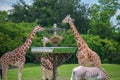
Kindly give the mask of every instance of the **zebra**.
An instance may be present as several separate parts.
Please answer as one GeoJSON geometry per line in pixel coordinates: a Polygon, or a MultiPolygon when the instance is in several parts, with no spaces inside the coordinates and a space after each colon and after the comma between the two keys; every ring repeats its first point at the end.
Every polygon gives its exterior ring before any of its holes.
{"type": "Polygon", "coordinates": [[[110,80],[108,76],[105,72],[105,71],[98,67],[89,67],[80,66],[73,68],[70,80],[73,80],[73,76],[75,80],[82,80],[86,79],[89,80],[87,79],[98,80],[110,80]]]}

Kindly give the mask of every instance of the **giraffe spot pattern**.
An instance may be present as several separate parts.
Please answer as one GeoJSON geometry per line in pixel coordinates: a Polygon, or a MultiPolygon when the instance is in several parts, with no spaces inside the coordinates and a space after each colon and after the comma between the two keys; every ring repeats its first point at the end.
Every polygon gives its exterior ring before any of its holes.
{"type": "Polygon", "coordinates": [[[71,17],[70,16],[70,15],[66,16],[62,21],[63,23],[67,22],[65,21],[68,20],[68,22],[72,30],[74,36],[76,40],[78,48],[78,51],[76,55],[78,59],[79,63],[80,64],[85,65],[89,63],[90,62],[94,64],[98,64],[99,67],[101,63],[100,60],[99,55],[98,57],[97,53],[93,53],[95,52],[93,51],[89,48],[84,40],[83,40],[76,27],[72,21],[71,17]]]}
{"type": "MultiPolygon", "coordinates": [[[[7,73],[7,70],[6,70],[9,65],[11,65],[21,67],[24,65],[25,61],[25,56],[24,55],[26,54],[24,54],[28,49],[32,41],[31,39],[32,39],[35,34],[34,31],[32,31],[26,40],[24,44],[17,48],[12,51],[6,53],[2,55],[1,60],[2,67],[3,73],[3,74],[6,78],[8,76],[4,74],[7,73]],[[25,45],[29,45],[27,47],[27,49],[25,45]],[[20,66],[19,64],[20,62],[20,66]]],[[[22,77],[18,76],[18,79],[21,80],[21,78],[22,77]]],[[[37,28],[41,28],[38,26],[33,29],[33,30],[37,28]]],[[[22,75],[21,72],[22,71],[18,72],[21,76],[22,75]]]]}

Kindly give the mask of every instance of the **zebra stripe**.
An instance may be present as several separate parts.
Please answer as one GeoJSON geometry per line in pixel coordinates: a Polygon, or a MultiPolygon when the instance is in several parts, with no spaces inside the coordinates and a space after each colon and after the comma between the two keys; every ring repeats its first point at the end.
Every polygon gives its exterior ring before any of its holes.
{"type": "Polygon", "coordinates": [[[94,78],[97,80],[110,80],[108,76],[107,74],[106,76],[106,72],[102,69],[98,67],[89,67],[80,66],[73,68],[73,69],[70,80],[74,80],[73,79],[74,76],[75,80],[81,80],[85,79],[94,78]]]}

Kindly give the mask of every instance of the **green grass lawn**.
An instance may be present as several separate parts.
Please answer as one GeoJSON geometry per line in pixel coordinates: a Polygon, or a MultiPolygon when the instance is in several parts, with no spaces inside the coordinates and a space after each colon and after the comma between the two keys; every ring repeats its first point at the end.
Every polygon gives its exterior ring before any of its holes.
{"type": "MultiPolygon", "coordinates": [[[[35,66],[29,67],[25,67],[23,70],[23,75],[22,80],[42,80],[41,70],[39,66],[37,65],[35,66]]],[[[57,80],[69,80],[71,73],[72,69],[76,66],[78,65],[76,64],[66,64],[62,65],[62,66],[58,68],[58,75],[57,80]]],[[[120,65],[112,64],[104,64],[102,65],[103,67],[108,73],[111,79],[112,80],[120,80],[120,65]]],[[[8,72],[8,80],[17,80],[17,69],[10,69],[8,72]]]]}

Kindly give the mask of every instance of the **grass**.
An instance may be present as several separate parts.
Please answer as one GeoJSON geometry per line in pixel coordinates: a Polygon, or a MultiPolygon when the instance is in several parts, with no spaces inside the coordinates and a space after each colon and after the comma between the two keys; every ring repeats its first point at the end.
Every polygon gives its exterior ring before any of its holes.
{"type": "Polygon", "coordinates": [[[53,54],[54,53],[72,53],[72,54],[76,52],[77,51],[77,47],[60,47],[58,48],[54,48],[53,54]]]}
{"type": "MultiPolygon", "coordinates": [[[[39,66],[39,65],[34,66],[36,65],[30,65],[30,64],[28,65],[33,67],[27,67],[25,66],[24,70],[23,68],[23,75],[22,80],[42,80],[42,76],[40,67],[39,66]]],[[[66,64],[62,65],[62,66],[58,68],[58,75],[57,80],[69,80],[71,73],[72,68],[78,65],[76,64],[66,64]]],[[[111,79],[112,80],[120,80],[120,65],[112,64],[103,64],[102,66],[108,73],[111,79]]],[[[10,69],[8,72],[8,80],[17,80],[17,69],[10,69]]]]}

